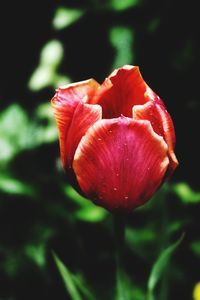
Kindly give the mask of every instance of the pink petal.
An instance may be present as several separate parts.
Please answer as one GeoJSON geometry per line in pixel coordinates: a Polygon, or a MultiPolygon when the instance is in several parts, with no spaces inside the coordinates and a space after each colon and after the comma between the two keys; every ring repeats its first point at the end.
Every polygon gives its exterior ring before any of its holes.
{"type": "Polygon", "coordinates": [[[124,116],[131,117],[132,115],[132,109],[133,105],[142,104],[146,103],[149,99],[149,95],[146,93],[147,89],[151,91],[151,90],[147,85],[140,74],[139,67],[126,65],[121,68],[114,70],[108,78],[106,79],[93,98],[91,98],[90,103],[97,103],[102,106],[103,114],[103,118],[112,118],[119,117],[122,113],[124,116]]]}
{"type": "Polygon", "coordinates": [[[80,186],[85,195],[96,203],[112,211],[115,210],[128,211],[148,201],[161,184],[169,162],[167,155],[167,146],[163,139],[153,131],[149,121],[135,121],[132,119],[124,117],[120,117],[116,119],[102,120],[95,123],[87,132],[79,144],[74,157],[73,168],[80,186]]]}
{"type": "Polygon", "coordinates": [[[73,105],[81,101],[87,102],[89,97],[93,97],[93,96],[96,92],[100,86],[97,81],[93,79],[89,79],[87,80],[69,84],[59,87],[56,91],[56,93],[52,101],[55,102],[68,102],[68,104],[73,105]]]}
{"type": "Polygon", "coordinates": [[[155,132],[163,137],[168,146],[168,154],[170,162],[169,165],[167,173],[167,177],[170,177],[173,172],[177,166],[178,162],[174,152],[175,142],[175,133],[173,124],[172,120],[163,103],[159,98],[158,95],[156,100],[154,101],[149,102],[143,105],[137,105],[133,107],[133,118],[139,120],[149,120],[155,132]]]}
{"type": "Polygon", "coordinates": [[[58,129],[59,135],[61,158],[64,169],[70,167],[72,162],[75,150],[80,140],[85,133],[91,125],[101,118],[102,111],[100,105],[94,105],[84,104],[83,101],[87,102],[87,97],[90,97],[95,92],[98,87],[98,83],[92,79],[85,81],[81,82],[67,85],[58,89],[52,101],[52,105],[53,107],[58,129]]]}
{"type": "Polygon", "coordinates": [[[100,106],[98,105],[94,105],[84,104],[80,103],[75,110],[70,126],[67,137],[65,141],[64,150],[64,155],[67,157],[68,163],[71,167],[71,163],[74,157],[74,154],[79,143],[81,139],[84,135],[90,126],[94,124],[94,123],[102,118],[102,110],[100,106]]]}

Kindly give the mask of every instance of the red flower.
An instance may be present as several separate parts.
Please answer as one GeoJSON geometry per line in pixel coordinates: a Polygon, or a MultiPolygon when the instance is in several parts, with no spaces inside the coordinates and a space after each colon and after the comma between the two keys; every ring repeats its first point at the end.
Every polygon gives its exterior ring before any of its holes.
{"type": "Polygon", "coordinates": [[[121,68],[117,69],[100,85],[93,79],[71,84],[58,88],[52,102],[59,133],[61,158],[64,169],[68,170],[72,168],[82,192],[96,203],[110,210],[129,211],[149,200],[160,186],[165,178],[170,176],[178,164],[174,151],[175,137],[173,122],[162,101],[143,80],[138,67],[126,65],[121,68]]]}

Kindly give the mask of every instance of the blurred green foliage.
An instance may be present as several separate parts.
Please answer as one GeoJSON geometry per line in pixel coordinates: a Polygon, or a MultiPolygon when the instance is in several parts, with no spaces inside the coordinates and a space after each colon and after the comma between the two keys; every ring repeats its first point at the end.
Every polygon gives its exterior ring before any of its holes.
{"type": "Polygon", "coordinates": [[[132,49],[132,45],[134,36],[133,31],[125,27],[118,27],[114,26],[110,31],[110,40],[111,44],[115,50],[116,51],[115,58],[112,68],[119,68],[119,67],[124,65],[125,64],[132,64],[134,63],[134,59],[132,49]]]}
{"type": "Polygon", "coordinates": [[[183,182],[178,182],[180,183],[175,184],[173,188],[178,197],[180,198],[182,202],[186,204],[199,203],[200,201],[200,192],[194,191],[187,183],[183,182]]]}
{"type": "Polygon", "coordinates": [[[108,214],[105,209],[102,208],[95,205],[87,199],[83,197],[79,194],[70,186],[64,186],[64,192],[68,198],[77,204],[77,209],[75,212],[75,217],[79,220],[85,221],[93,223],[94,222],[99,222],[104,220],[108,214]]]}
{"type": "Polygon", "coordinates": [[[114,299],[116,278],[115,271],[113,224],[112,215],[80,195],[71,187],[60,165],[59,154],[58,136],[50,102],[57,86],[74,81],[78,81],[93,77],[101,82],[116,67],[126,64],[138,64],[145,79],[164,100],[173,118],[177,134],[177,154],[180,165],[170,181],[159,190],[150,202],[127,216],[125,260],[126,282],[127,293],[130,300],[145,300],[149,294],[157,300],[191,299],[195,285],[199,281],[200,255],[199,219],[200,199],[199,174],[199,149],[197,144],[199,123],[199,102],[198,79],[199,62],[198,17],[194,1],[188,3],[133,0],[111,0],[107,1],[89,0],[88,1],[42,2],[14,3],[5,3],[3,26],[5,33],[2,43],[2,82],[0,120],[0,299],[5,300],[37,299],[108,300],[114,299]],[[178,248],[180,234],[184,232],[185,236],[178,248]],[[18,41],[13,40],[14,35],[18,41]]]}
{"type": "MultiPolygon", "coordinates": [[[[166,269],[169,268],[169,262],[172,255],[176,249],[183,239],[183,234],[180,239],[173,244],[171,245],[163,251],[161,253],[157,260],[154,264],[151,271],[148,282],[148,300],[152,300],[156,299],[154,296],[154,291],[156,287],[157,284],[162,277],[163,272],[164,273],[166,274],[166,269]]],[[[166,291],[164,297],[167,298],[166,291]]]]}
{"type": "Polygon", "coordinates": [[[28,84],[30,90],[35,91],[37,91],[49,86],[54,86],[56,87],[63,84],[69,83],[70,79],[66,76],[58,74],[57,71],[58,67],[60,64],[64,55],[64,52],[62,44],[57,40],[53,40],[51,41],[50,41],[45,45],[41,51],[40,59],[38,67],[36,68],[31,77],[28,84]]]}
{"type": "Polygon", "coordinates": [[[75,22],[84,14],[83,10],[79,9],[68,8],[64,7],[58,7],[56,10],[53,21],[53,26],[56,30],[60,30],[67,27],[75,22]]]}
{"type": "Polygon", "coordinates": [[[138,5],[141,1],[139,0],[126,0],[122,1],[118,0],[111,0],[110,3],[112,9],[118,11],[126,10],[127,9],[138,5]]]}

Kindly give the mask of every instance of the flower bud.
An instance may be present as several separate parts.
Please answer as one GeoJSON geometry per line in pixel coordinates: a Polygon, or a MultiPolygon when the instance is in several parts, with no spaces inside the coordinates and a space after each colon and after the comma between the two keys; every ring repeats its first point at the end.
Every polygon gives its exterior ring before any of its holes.
{"type": "Polygon", "coordinates": [[[117,211],[128,212],[148,201],[161,185],[165,179],[170,177],[178,164],[174,151],[175,143],[175,136],[173,122],[162,101],[150,88],[143,79],[140,73],[139,68],[135,66],[126,65],[118,69],[114,70],[108,78],[101,85],[92,79],[66,85],[58,88],[52,100],[52,104],[58,128],[59,135],[61,159],[63,167],[68,173],[72,170],[75,175],[78,185],[84,195],[96,203],[111,211],[117,211]]]}

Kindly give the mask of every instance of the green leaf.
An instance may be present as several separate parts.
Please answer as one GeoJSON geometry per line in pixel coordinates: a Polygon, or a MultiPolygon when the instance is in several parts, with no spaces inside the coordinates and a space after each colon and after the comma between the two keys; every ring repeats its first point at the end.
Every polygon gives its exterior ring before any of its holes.
{"type": "Polygon", "coordinates": [[[129,287],[129,292],[130,294],[129,299],[140,300],[146,300],[146,296],[143,290],[141,288],[131,285],[133,286],[129,287]],[[131,292],[130,290],[131,288],[131,292]]]}
{"type": "Polygon", "coordinates": [[[44,66],[48,66],[54,69],[55,68],[60,64],[64,55],[64,50],[61,42],[57,40],[52,40],[48,42],[47,42],[42,49],[40,56],[40,64],[44,66]]]}
{"type": "Polygon", "coordinates": [[[43,244],[36,245],[28,244],[25,246],[25,250],[24,250],[27,256],[31,258],[39,267],[43,267],[44,266],[46,261],[45,260],[45,253],[46,251],[45,244],[41,243],[43,244]]]}
{"type": "Polygon", "coordinates": [[[181,220],[177,219],[176,221],[171,221],[168,225],[168,232],[170,233],[174,233],[180,230],[189,223],[190,223],[190,220],[188,219],[184,219],[182,218],[181,220]]]}
{"type": "Polygon", "coordinates": [[[119,11],[125,10],[129,8],[137,6],[141,1],[139,0],[111,0],[111,5],[112,9],[119,11]]]}
{"type": "Polygon", "coordinates": [[[197,241],[193,241],[190,245],[191,250],[198,256],[200,256],[200,240],[195,240],[197,241]]]}
{"type": "Polygon", "coordinates": [[[91,292],[87,287],[83,279],[84,278],[79,277],[81,276],[76,276],[72,275],[75,283],[77,287],[80,290],[87,300],[95,300],[95,299],[91,292]]]}
{"type": "Polygon", "coordinates": [[[40,65],[42,66],[37,67],[33,73],[28,84],[30,90],[34,91],[38,91],[42,89],[52,85],[54,74],[54,72],[46,66],[40,65]]]}
{"type": "Polygon", "coordinates": [[[53,257],[54,259],[59,272],[64,283],[66,290],[69,294],[72,300],[82,300],[82,298],[76,286],[72,275],[68,269],[53,251],[53,257]]]}
{"type": "Polygon", "coordinates": [[[184,182],[181,182],[174,185],[173,189],[177,195],[182,201],[185,204],[194,204],[200,202],[200,192],[197,192],[193,190],[192,189],[188,184],[184,182]]]}
{"type": "Polygon", "coordinates": [[[107,211],[104,208],[97,206],[91,202],[91,201],[77,193],[76,190],[71,187],[71,186],[68,185],[63,187],[63,190],[66,196],[74,202],[79,206],[77,210],[75,212],[75,217],[80,220],[83,221],[95,223],[93,222],[100,222],[104,220],[107,215],[107,211]]]}
{"type": "Polygon", "coordinates": [[[27,140],[28,132],[27,127],[28,129],[28,118],[26,112],[17,104],[12,104],[5,110],[0,114],[0,137],[1,135],[0,144],[0,160],[3,163],[13,158],[14,155],[20,150],[25,147],[27,140]]]}
{"type": "Polygon", "coordinates": [[[56,10],[55,15],[53,21],[53,25],[54,29],[59,30],[60,30],[67,27],[77,21],[84,13],[84,11],[79,9],[75,9],[69,8],[60,7],[56,10]]]}
{"type": "MultiPolygon", "coordinates": [[[[39,105],[31,120],[27,114],[22,107],[17,104],[12,104],[6,109],[0,113],[0,160],[1,166],[5,165],[17,154],[21,151],[34,148],[44,143],[50,143],[55,141],[58,139],[58,135],[52,108],[49,102],[47,103],[43,103],[39,105]]],[[[7,178],[5,184],[7,187],[7,178]]]]}
{"type": "Polygon", "coordinates": [[[110,41],[112,45],[115,49],[116,54],[115,55],[115,59],[113,63],[112,68],[117,68],[125,64],[129,64],[133,63],[134,57],[133,51],[132,49],[132,45],[134,37],[134,33],[133,30],[122,26],[117,26],[119,27],[113,27],[110,31],[110,41]]]}
{"type": "Polygon", "coordinates": [[[137,228],[127,227],[126,230],[126,238],[127,246],[139,256],[145,258],[149,255],[149,247],[151,247],[152,248],[155,242],[157,236],[155,230],[156,229],[152,227],[151,224],[147,224],[149,225],[145,228],[135,229],[137,228]]]}
{"type": "Polygon", "coordinates": [[[158,258],[156,262],[154,264],[151,271],[148,282],[148,295],[147,299],[150,300],[155,300],[154,293],[155,288],[157,284],[161,278],[172,255],[175,251],[182,241],[184,237],[184,234],[182,234],[180,238],[174,243],[164,250],[158,258]]]}
{"type": "Polygon", "coordinates": [[[16,179],[5,176],[1,174],[0,177],[0,191],[2,191],[5,193],[19,195],[27,195],[29,196],[34,195],[34,191],[32,187],[27,184],[20,181],[16,179]]]}
{"type": "Polygon", "coordinates": [[[69,185],[65,185],[64,187],[63,185],[63,191],[66,196],[77,204],[83,207],[86,207],[91,204],[90,203],[88,199],[80,195],[73,187],[69,185]]]}
{"type": "Polygon", "coordinates": [[[29,80],[28,85],[29,89],[36,92],[44,88],[51,86],[56,87],[60,85],[61,84],[66,84],[70,82],[70,80],[68,77],[58,73],[58,68],[61,63],[64,56],[64,50],[63,46],[61,42],[57,40],[52,40],[47,43],[44,46],[41,51],[39,63],[38,65],[32,74],[29,80]]]}
{"type": "Polygon", "coordinates": [[[78,218],[80,220],[93,223],[100,222],[104,220],[106,216],[106,211],[102,208],[94,206],[90,206],[83,208],[76,211],[75,214],[76,218],[78,218]]]}
{"type": "Polygon", "coordinates": [[[59,86],[65,85],[70,83],[71,81],[69,77],[68,76],[56,73],[57,74],[54,74],[53,82],[53,86],[56,88],[59,86]]]}
{"type": "Polygon", "coordinates": [[[37,121],[45,121],[45,124],[37,126],[36,127],[34,130],[35,131],[34,138],[34,143],[40,144],[43,143],[50,143],[56,141],[58,138],[58,134],[57,129],[55,124],[55,120],[53,115],[53,111],[51,106],[49,102],[47,103],[43,103],[38,106],[36,112],[36,116],[39,120],[37,121]]]}

